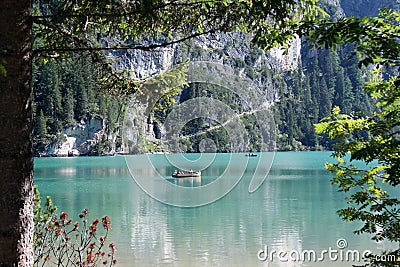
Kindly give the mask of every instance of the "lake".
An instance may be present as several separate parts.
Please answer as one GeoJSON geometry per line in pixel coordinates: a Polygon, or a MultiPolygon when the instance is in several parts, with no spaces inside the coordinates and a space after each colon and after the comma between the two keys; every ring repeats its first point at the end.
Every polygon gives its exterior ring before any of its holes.
{"type": "MultiPolygon", "coordinates": [[[[376,244],[366,236],[357,236],[352,233],[358,224],[341,222],[335,211],[345,206],[344,194],[336,192],[337,188],[330,184],[331,175],[323,169],[324,163],[331,160],[329,152],[277,152],[269,174],[257,191],[249,194],[249,187],[253,175],[254,163],[261,156],[252,158],[239,154],[232,158],[229,154],[219,154],[204,160],[213,162],[204,167],[199,160],[200,155],[181,155],[177,158],[169,158],[164,155],[142,155],[122,157],[36,158],[34,177],[42,196],[50,195],[60,211],[66,211],[75,219],[83,208],[88,208],[92,218],[107,215],[111,217],[112,227],[110,240],[116,242],[119,266],[352,266],[340,255],[350,250],[370,250],[375,251],[385,248],[385,244],[376,244]],[[178,165],[186,160],[196,168],[203,170],[201,178],[172,179],[170,175],[176,167],[183,168],[191,165],[178,165]],[[212,186],[225,189],[232,185],[232,190],[205,205],[211,194],[212,186]],[[306,250],[316,250],[317,258],[299,263],[295,258],[306,250]],[[152,180],[152,192],[144,191],[139,178],[150,180],[156,175],[165,181],[152,180]],[[168,192],[170,185],[182,190],[208,189],[200,192],[176,194],[168,192]],[[336,260],[321,252],[329,249],[338,251],[336,260]],[[176,203],[190,203],[189,207],[177,207],[176,203]],[[226,179],[218,187],[217,183],[224,174],[226,179]],[[338,249],[338,240],[347,245],[338,249]],[[278,251],[288,252],[279,258],[278,251]],[[242,169],[245,161],[247,169],[242,169]],[[233,168],[227,170],[227,164],[233,168]],[[324,259],[319,261],[322,254],[324,259]]],[[[261,169],[268,173],[268,163],[261,162],[261,169]]]]}

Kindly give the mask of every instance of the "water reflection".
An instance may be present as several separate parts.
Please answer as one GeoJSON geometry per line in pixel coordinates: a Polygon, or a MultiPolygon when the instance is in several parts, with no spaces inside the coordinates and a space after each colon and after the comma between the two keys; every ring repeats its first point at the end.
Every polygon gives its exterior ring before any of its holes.
{"type": "Polygon", "coordinates": [[[208,183],[207,179],[203,179],[207,182],[203,184],[202,183],[202,178],[201,176],[199,177],[195,177],[177,178],[167,178],[168,181],[176,185],[186,187],[197,187],[208,183]]]}
{"type": "MultiPolygon", "coordinates": [[[[35,181],[39,186],[43,195],[51,195],[61,210],[67,210],[71,216],[76,215],[86,206],[93,216],[110,215],[113,226],[110,239],[117,243],[119,266],[298,266],[300,263],[260,262],[257,257],[257,252],[266,245],[271,249],[289,251],[295,249],[301,250],[312,249],[319,250],[334,247],[338,238],[346,238],[351,249],[380,249],[365,236],[355,236],[351,233],[357,226],[341,222],[335,212],[345,204],[343,198],[329,182],[330,175],[322,169],[324,162],[329,160],[328,153],[278,153],[270,175],[264,184],[255,193],[249,194],[248,189],[251,178],[247,171],[238,185],[226,196],[214,203],[196,208],[179,208],[163,204],[145,194],[131,178],[122,157],[106,158],[81,158],[71,161],[64,159],[41,159],[35,161],[35,181]]],[[[202,177],[175,179],[165,176],[167,180],[180,186],[191,187],[201,186],[210,182],[214,174],[220,174],[221,168],[210,168],[202,177]]],[[[168,165],[161,157],[156,162],[156,170],[137,164],[136,169],[146,177],[163,173],[171,173],[168,165]]],[[[165,189],[155,182],[154,188],[161,192],[165,189]]],[[[328,261],[330,267],[336,265],[328,261]]]]}

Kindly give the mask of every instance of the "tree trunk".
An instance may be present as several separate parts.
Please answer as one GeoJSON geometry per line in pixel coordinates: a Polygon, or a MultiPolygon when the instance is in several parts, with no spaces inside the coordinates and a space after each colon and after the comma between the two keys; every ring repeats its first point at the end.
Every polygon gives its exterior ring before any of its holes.
{"type": "Polygon", "coordinates": [[[6,70],[6,75],[0,72],[0,199],[0,266],[33,266],[33,160],[31,144],[32,121],[31,90],[31,63],[32,43],[31,0],[1,0],[0,5],[0,63],[6,70]]]}

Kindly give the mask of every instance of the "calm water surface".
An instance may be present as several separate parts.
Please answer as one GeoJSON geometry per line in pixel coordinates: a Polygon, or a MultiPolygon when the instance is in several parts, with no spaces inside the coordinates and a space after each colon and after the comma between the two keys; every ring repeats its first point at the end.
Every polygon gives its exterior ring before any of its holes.
{"type": "MultiPolygon", "coordinates": [[[[356,236],[351,233],[358,225],[341,222],[335,211],[344,206],[343,193],[336,193],[336,187],[330,184],[331,174],[325,172],[322,165],[327,161],[331,161],[328,152],[283,152],[277,153],[268,178],[255,193],[249,194],[248,189],[251,178],[251,172],[247,172],[235,188],[223,198],[211,204],[195,208],[182,208],[165,205],[150,197],[140,189],[130,175],[124,157],[35,158],[35,182],[39,187],[42,195],[50,195],[57,206],[75,218],[83,208],[88,208],[92,217],[110,216],[113,227],[110,240],[115,241],[118,248],[118,266],[351,266],[351,263],[330,261],[328,257],[324,262],[281,262],[276,258],[271,262],[262,262],[257,257],[257,253],[260,249],[292,251],[314,250],[318,252],[328,248],[337,249],[336,241],[343,237],[348,243],[347,249],[363,251],[367,249],[375,251],[386,247],[382,244],[377,244],[369,240],[368,236],[356,236]]],[[[198,186],[210,183],[224,171],[218,164],[204,171],[201,180],[187,180],[180,182],[182,186],[198,186]]],[[[163,155],[151,155],[157,172],[169,176],[175,168],[167,164],[163,155]]],[[[143,173],[150,174],[154,171],[144,166],[143,173]]],[[[216,160],[224,161],[227,155],[221,155],[216,160]]],[[[135,156],[139,160],[147,155],[135,156]]],[[[174,179],[167,178],[170,182],[177,183],[174,179]]]]}

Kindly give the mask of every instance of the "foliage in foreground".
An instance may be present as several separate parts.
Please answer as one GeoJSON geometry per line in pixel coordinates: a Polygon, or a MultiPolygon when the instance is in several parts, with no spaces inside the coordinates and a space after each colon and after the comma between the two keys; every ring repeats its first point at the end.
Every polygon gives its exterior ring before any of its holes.
{"type": "Polygon", "coordinates": [[[101,265],[108,266],[112,266],[116,264],[115,254],[116,248],[115,243],[106,243],[111,224],[110,219],[107,215],[102,218],[102,223],[97,217],[90,224],[88,220],[88,210],[84,209],[80,215],[79,213],[80,222],[71,220],[66,212],[62,212],[59,216],[56,212],[57,208],[53,204],[51,198],[47,197],[46,202],[44,207],[41,206],[41,198],[37,186],[35,186],[34,193],[34,222],[35,226],[34,233],[34,266],[97,266],[101,265]],[[104,229],[103,235],[100,234],[99,226],[101,222],[104,229]]]}
{"type": "Polygon", "coordinates": [[[354,233],[359,234],[370,234],[375,241],[391,241],[397,248],[382,252],[389,261],[381,261],[374,255],[369,256],[369,263],[373,266],[399,266],[400,252],[399,244],[400,240],[400,204],[399,195],[400,175],[400,78],[399,74],[400,62],[400,45],[398,41],[400,36],[400,13],[385,9],[381,11],[380,16],[373,18],[347,18],[334,23],[328,23],[316,30],[313,37],[319,46],[333,46],[344,43],[353,43],[360,57],[359,66],[374,66],[373,77],[365,86],[365,91],[377,100],[376,105],[380,109],[371,116],[360,114],[345,115],[340,113],[340,109],[336,106],[330,115],[316,126],[317,133],[323,133],[336,142],[334,156],[339,161],[335,164],[326,164],[327,169],[336,174],[331,182],[339,187],[339,191],[346,192],[350,195],[347,200],[349,206],[337,212],[345,221],[361,221],[364,225],[354,233]],[[361,165],[357,161],[367,163],[361,165]]]}
{"type": "MultiPolygon", "coordinates": [[[[356,118],[349,115],[341,114],[339,108],[335,107],[330,115],[316,127],[318,133],[324,133],[336,141],[336,151],[331,155],[337,158],[337,163],[326,163],[325,167],[336,176],[332,179],[332,183],[338,186],[340,192],[345,192],[351,195],[346,199],[349,206],[338,211],[339,216],[346,221],[363,221],[363,226],[354,232],[358,234],[366,233],[372,235],[372,240],[381,241],[400,242],[400,202],[398,198],[398,191],[399,179],[395,176],[399,176],[399,144],[395,145],[398,141],[394,140],[392,133],[379,133],[383,129],[379,129],[382,122],[376,121],[376,118],[356,118]],[[365,161],[367,166],[356,161],[365,161]],[[366,137],[366,133],[372,134],[370,138],[366,137]]],[[[398,266],[398,262],[377,262],[374,254],[370,256],[372,265],[398,266]]],[[[400,255],[400,248],[392,251],[385,251],[384,255],[398,259],[400,255]]]]}

